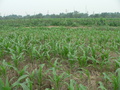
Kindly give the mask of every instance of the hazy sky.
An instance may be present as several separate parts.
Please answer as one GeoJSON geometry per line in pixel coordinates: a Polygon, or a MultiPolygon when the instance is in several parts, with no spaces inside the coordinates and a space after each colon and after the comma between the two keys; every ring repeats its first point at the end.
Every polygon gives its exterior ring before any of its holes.
{"type": "Polygon", "coordinates": [[[94,11],[94,13],[109,12],[120,12],[120,0],[0,0],[0,15],[7,15],[11,14],[24,15],[30,14],[31,15],[40,13],[45,14],[49,13],[50,14],[58,14],[62,12],[73,12],[74,10],[78,11],[82,13],[84,13],[88,11],[89,14],[93,13],[94,11]]]}

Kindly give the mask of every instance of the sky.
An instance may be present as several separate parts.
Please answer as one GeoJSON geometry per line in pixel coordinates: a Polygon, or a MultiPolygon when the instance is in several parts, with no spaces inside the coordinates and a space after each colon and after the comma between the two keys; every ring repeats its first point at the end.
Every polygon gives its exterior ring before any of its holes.
{"type": "Polygon", "coordinates": [[[88,12],[88,14],[98,13],[107,12],[120,12],[120,0],[0,0],[0,16],[4,16],[14,14],[21,15],[25,16],[23,15],[32,15],[36,14],[41,13],[45,15],[46,14],[58,14],[63,12],[64,13],[72,12],[75,11],[79,11],[80,13],[84,13],[88,12]]]}

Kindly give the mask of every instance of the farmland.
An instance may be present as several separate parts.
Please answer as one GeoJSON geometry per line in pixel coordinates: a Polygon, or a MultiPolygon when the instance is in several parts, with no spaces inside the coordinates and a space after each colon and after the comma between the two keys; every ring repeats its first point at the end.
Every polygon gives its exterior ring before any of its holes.
{"type": "Polygon", "coordinates": [[[0,20],[0,90],[119,90],[120,88],[120,19],[115,19],[97,18],[95,19],[91,18],[85,19],[27,19],[5,20],[0,20]]]}

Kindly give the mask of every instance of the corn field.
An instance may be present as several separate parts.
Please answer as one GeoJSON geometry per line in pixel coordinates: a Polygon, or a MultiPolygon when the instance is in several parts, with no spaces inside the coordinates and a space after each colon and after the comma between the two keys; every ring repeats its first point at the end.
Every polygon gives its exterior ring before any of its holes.
{"type": "MultiPolygon", "coordinates": [[[[105,25],[97,25],[93,24],[83,25],[81,24],[74,28],[74,24],[71,28],[71,24],[67,25],[68,26],[62,25],[52,25],[46,22],[47,25],[35,25],[35,23],[40,23],[33,20],[34,24],[28,22],[22,23],[18,20],[13,20],[1,21],[0,30],[0,90],[120,90],[120,29],[119,25],[117,27],[111,26],[107,23],[108,20],[105,19],[105,25]],[[27,23],[32,24],[27,26],[27,23]]],[[[75,19],[71,19],[69,23],[73,23],[75,19]]],[[[120,24],[114,21],[112,21],[108,23],[114,22],[120,24]]],[[[85,19],[89,22],[90,19],[85,19]]],[[[52,20],[51,18],[51,23],[53,23],[52,20]]],[[[60,23],[58,19],[59,24],[60,23]]],[[[85,22],[80,22],[83,23],[85,22]]],[[[78,24],[80,23],[75,23],[78,24]]]]}

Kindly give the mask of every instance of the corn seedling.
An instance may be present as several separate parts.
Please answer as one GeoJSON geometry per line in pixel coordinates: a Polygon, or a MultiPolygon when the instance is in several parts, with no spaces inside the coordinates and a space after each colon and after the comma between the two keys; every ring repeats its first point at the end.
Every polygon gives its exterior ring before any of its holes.
{"type": "Polygon", "coordinates": [[[11,88],[10,84],[8,80],[8,78],[9,77],[7,77],[4,85],[4,81],[0,78],[0,90],[11,90],[11,88]]]}
{"type": "Polygon", "coordinates": [[[85,85],[80,84],[78,85],[75,80],[71,79],[70,80],[70,84],[67,83],[68,87],[68,90],[87,90],[87,87],[83,86],[85,85]]]}
{"type": "Polygon", "coordinates": [[[65,73],[63,73],[59,75],[57,73],[55,68],[50,69],[52,70],[52,75],[54,76],[49,76],[50,80],[50,82],[54,84],[54,89],[56,90],[60,90],[60,89],[63,84],[63,80],[68,77],[69,77],[69,75],[65,73]]]}
{"type": "Polygon", "coordinates": [[[120,68],[120,58],[117,60],[115,60],[116,65],[116,69],[119,68],[120,68]]]}
{"type": "Polygon", "coordinates": [[[26,78],[26,82],[27,86],[29,89],[29,90],[33,90],[33,82],[28,78],[26,78]]]}
{"type": "Polygon", "coordinates": [[[27,78],[29,76],[27,75],[23,75],[19,77],[17,81],[12,84],[12,88],[14,89],[18,89],[20,87],[24,88],[22,89],[25,90],[29,90],[29,87],[27,86],[25,81],[23,82],[21,82],[22,80],[27,78]]]}
{"type": "Polygon", "coordinates": [[[114,90],[120,90],[120,69],[119,67],[116,71],[117,76],[113,76],[113,81],[112,82],[114,90]]]}
{"type": "Polygon", "coordinates": [[[6,79],[7,70],[7,66],[4,64],[6,63],[4,59],[1,66],[0,64],[0,76],[3,75],[6,79]]]}
{"type": "Polygon", "coordinates": [[[107,90],[104,86],[102,82],[99,82],[99,86],[98,89],[105,90],[107,90]]]}
{"type": "Polygon", "coordinates": [[[38,70],[37,70],[35,75],[36,75],[37,78],[36,78],[38,82],[39,86],[40,89],[42,86],[43,78],[44,74],[43,76],[43,70],[44,64],[43,64],[41,65],[40,66],[38,70]]]}
{"type": "Polygon", "coordinates": [[[20,61],[23,61],[24,58],[23,53],[21,53],[18,55],[17,55],[13,53],[12,52],[12,56],[11,57],[13,61],[15,67],[18,67],[20,61]]]}

